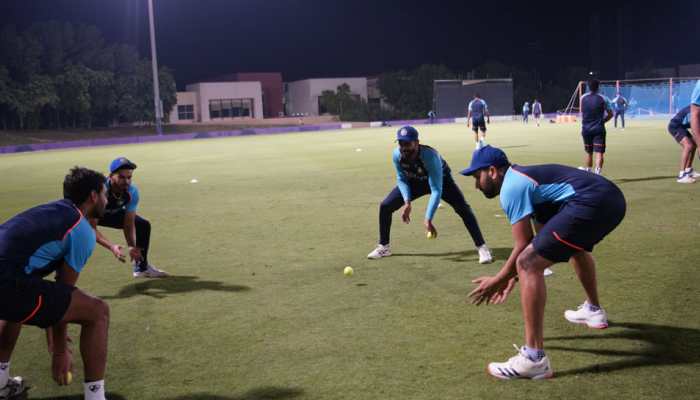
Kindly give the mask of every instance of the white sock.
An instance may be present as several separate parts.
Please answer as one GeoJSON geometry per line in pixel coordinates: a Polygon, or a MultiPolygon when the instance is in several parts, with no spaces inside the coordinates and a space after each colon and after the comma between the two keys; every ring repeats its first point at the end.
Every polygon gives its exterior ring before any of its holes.
{"type": "Polygon", "coordinates": [[[689,173],[693,171],[692,167],[688,167],[690,168],[686,168],[684,171],[685,173],[689,173]]]}
{"type": "Polygon", "coordinates": [[[105,400],[104,380],[98,380],[100,381],[86,382],[84,384],[84,395],[85,393],[84,400],[105,400]]]}
{"type": "Polygon", "coordinates": [[[2,388],[6,386],[9,379],[10,363],[8,362],[6,363],[0,362],[0,388],[2,388]]]}
{"type": "Polygon", "coordinates": [[[596,173],[594,174],[600,174],[602,169],[598,167],[596,167],[594,172],[596,173]]]}

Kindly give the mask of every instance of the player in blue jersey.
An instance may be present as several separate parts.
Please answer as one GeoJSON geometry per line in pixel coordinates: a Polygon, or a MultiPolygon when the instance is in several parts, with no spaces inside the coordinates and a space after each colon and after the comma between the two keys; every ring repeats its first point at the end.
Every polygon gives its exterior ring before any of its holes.
{"type": "Polygon", "coordinates": [[[436,119],[436,113],[432,110],[430,110],[427,115],[430,124],[434,124],[436,119]]]}
{"type": "Polygon", "coordinates": [[[527,124],[528,123],[528,119],[530,112],[530,107],[529,102],[526,101],[523,106],[522,109],[522,111],[523,123],[527,124]]]}
{"type": "Polygon", "coordinates": [[[482,98],[481,100],[479,93],[476,93],[473,100],[468,103],[467,110],[467,127],[469,127],[471,122],[472,130],[474,131],[476,146],[477,149],[483,146],[486,134],[486,124],[491,122],[487,104],[482,98]],[[480,130],[481,134],[478,134],[480,130]]]}
{"type": "Polygon", "coordinates": [[[532,106],[532,113],[534,118],[537,125],[538,126],[540,125],[540,121],[542,113],[542,106],[538,99],[534,99],[532,106]]]}
{"type": "Polygon", "coordinates": [[[0,398],[12,398],[25,390],[22,379],[9,377],[9,365],[11,356],[23,325],[31,325],[48,329],[47,338],[52,359],[52,378],[60,385],[68,384],[68,374],[72,367],[72,355],[68,346],[67,323],[81,325],[80,347],[84,366],[84,391],[86,400],[104,400],[104,377],[106,365],[109,310],[107,303],[78,289],[75,285],[95,246],[95,233],[88,220],[103,216],[107,201],[103,174],[88,169],[76,167],[70,170],[63,183],[64,199],[32,208],[17,215],[0,225],[0,398]],[[43,279],[55,272],[55,281],[43,279]]]}
{"type": "Polygon", "coordinates": [[[668,131],[679,144],[682,148],[681,156],[680,171],[677,180],[678,183],[695,183],[696,179],[700,177],[700,173],[693,170],[692,165],[695,151],[697,150],[697,145],[691,134],[688,130],[690,126],[690,114],[691,106],[689,105],[680,110],[670,121],[668,127],[668,131]]]}
{"type": "Polygon", "coordinates": [[[430,193],[430,198],[425,214],[424,225],[429,237],[437,237],[437,231],[432,222],[441,198],[450,205],[461,218],[473,241],[479,255],[479,263],[483,264],[492,262],[493,258],[490,251],[485,243],[476,218],[461,191],[452,178],[449,166],[436,150],[428,146],[420,144],[418,138],[418,132],[413,126],[404,126],[398,130],[397,135],[398,146],[393,153],[393,161],[397,175],[397,185],[380,204],[379,217],[380,237],[378,246],[367,256],[371,259],[377,259],[391,255],[390,242],[390,232],[392,220],[392,214],[403,206],[402,215],[402,221],[409,224],[412,208],[411,201],[430,193]]]}
{"type": "Polygon", "coordinates": [[[627,99],[618,92],[617,92],[616,97],[612,101],[612,105],[614,113],[614,127],[617,128],[618,117],[622,118],[621,119],[621,129],[624,130],[625,126],[625,113],[628,107],[628,103],[627,99]]]}
{"type": "Polygon", "coordinates": [[[500,203],[511,225],[514,246],[510,256],[496,276],[476,278],[473,282],[478,285],[469,295],[474,304],[503,303],[519,278],[521,293],[521,304],[525,325],[525,345],[518,350],[518,354],[503,363],[490,363],[487,372],[500,379],[526,378],[531,379],[549,378],[553,375],[550,363],[544,352],[543,331],[546,296],[544,270],[556,263],[571,261],[588,299],[578,309],[565,311],[567,321],[601,329],[607,327],[607,316],[598,299],[595,263],[591,253],[595,245],[616,228],[624,217],[626,209],[625,197],[617,186],[603,177],[566,166],[554,164],[527,166],[512,165],[502,150],[488,146],[474,152],[470,167],[460,173],[474,176],[477,189],[482,191],[488,199],[500,195],[500,203]]]}
{"type": "Polygon", "coordinates": [[[694,137],[696,143],[700,143],[700,80],[698,80],[694,89],[691,95],[691,99],[690,122],[692,133],[694,137]]]}
{"type": "Polygon", "coordinates": [[[608,99],[604,96],[598,93],[599,85],[599,80],[593,79],[588,82],[590,91],[585,94],[581,97],[582,127],[582,134],[585,150],[584,167],[579,168],[591,172],[593,162],[592,157],[594,152],[596,155],[595,168],[592,170],[597,174],[601,174],[604,161],[604,155],[606,148],[606,134],[605,123],[611,119],[613,115],[608,99]]]}
{"type": "Polygon", "coordinates": [[[124,236],[129,249],[129,255],[133,265],[133,277],[156,278],[168,277],[167,273],[149,264],[148,257],[151,229],[151,225],[149,221],[136,214],[138,204],[140,199],[137,187],[131,183],[134,169],[138,166],[124,157],[119,157],[112,161],[109,167],[110,174],[107,184],[109,202],[104,216],[97,221],[92,221],[97,235],[97,242],[109,250],[121,261],[126,261],[120,245],[111,243],[107,237],[103,235],[97,230],[96,225],[104,226],[123,230],[124,236]]]}

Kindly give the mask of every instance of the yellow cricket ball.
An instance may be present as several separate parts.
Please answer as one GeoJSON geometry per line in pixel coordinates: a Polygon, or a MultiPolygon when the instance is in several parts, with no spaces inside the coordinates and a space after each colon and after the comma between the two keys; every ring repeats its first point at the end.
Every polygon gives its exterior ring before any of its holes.
{"type": "Polygon", "coordinates": [[[437,233],[433,233],[432,231],[428,231],[426,236],[427,236],[428,239],[435,239],[437,237],[437,233]]]}
{"type": "Polygon", "coordinates": [[[348,276],[352,276],[354,272],[353,268],[349,266],[346,266],[343,271],[344,275],[350,277],[348,276]]]}
{"type": "Polygon", "coordinates": [[[69,386],[72,382],[73,378],[72,372],[70,371],[68,371],[66,375],[66,382],[69,386]]]}

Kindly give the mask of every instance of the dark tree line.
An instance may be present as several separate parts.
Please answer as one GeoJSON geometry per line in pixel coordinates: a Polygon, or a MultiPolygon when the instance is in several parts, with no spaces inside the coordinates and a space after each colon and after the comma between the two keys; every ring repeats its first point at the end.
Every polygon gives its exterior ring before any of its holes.
{"type": "MultiPolygon", "coordinates": [[[[18,32],[15,26],[6,26],[0,33],[0,128],[5,129],[20,129],[111,126],[122,123],[149,123],[154,121],[154,112],[152,73],[150,61],[140,58],[135,48],[125,45],[107,45],[97,27],[81,25],[75,26],[68,23],[50,22],[35,24],[23,32],[18,32]]],[[[169,112],[176,102],[176,87],[173,75],[167,68],[159,68],[160,92],[164,113],[169,112]]]]}

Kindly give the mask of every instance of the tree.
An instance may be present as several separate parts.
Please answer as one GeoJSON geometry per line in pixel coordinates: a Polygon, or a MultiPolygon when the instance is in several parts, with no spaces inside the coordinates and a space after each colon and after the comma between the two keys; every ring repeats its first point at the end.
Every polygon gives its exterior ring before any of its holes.
{"type": "Polygon", "coordinates": [[[446,67],[439,65],[422,65],[411,71],[401,71],[385,73],[380,75],[378,83],[379,89],[386,102],[392,106],[397,116],[401,118],[423,118],[433,107],[432,103],[433,95],[433,84],[434,80],[453,79],[458,76],[446,67]]]}

